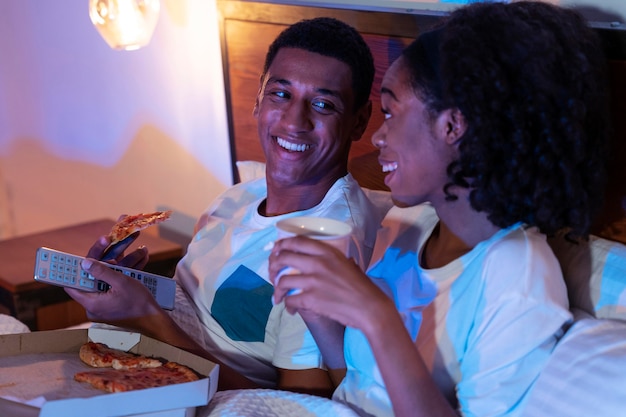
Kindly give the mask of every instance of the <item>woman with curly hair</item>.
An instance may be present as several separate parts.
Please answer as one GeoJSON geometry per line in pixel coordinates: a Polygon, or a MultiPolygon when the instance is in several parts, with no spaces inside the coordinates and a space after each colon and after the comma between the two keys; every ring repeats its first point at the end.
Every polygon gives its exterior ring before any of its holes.
{"type": "Polygon", "coordinates": [[[526,396],[572,317],[559,264],[546,241],[546,235],[565,230],[572,236],[586,237],[602,196],[607,129],[607,100],[602,49],[594,33],[576,12],[540,2],[474,4],[454,11],[438,28],[420,35],[391,66],[383,79],[381,97],[385,120],[371,141],[381,150],[379,158],[395,203],[412,209],[392,209],[380,234],[367,278],[355,264],[324,244],[300,236],[276,242],[270,260],[270,275],[275,281],[275,302],[284,301],[289,311],[300,313],[313,333],[338,386],[333,397],[347,403],[365,415],[428,416],[510,416],[523,414],[526,396]],[[277,272],[288,265],[300,272],[276,280],[277,272]],[[390,216],[394,211],[402,211],[399,224],[390,216]],[[302,289],[291,296],[290,288],[302,289]]]}

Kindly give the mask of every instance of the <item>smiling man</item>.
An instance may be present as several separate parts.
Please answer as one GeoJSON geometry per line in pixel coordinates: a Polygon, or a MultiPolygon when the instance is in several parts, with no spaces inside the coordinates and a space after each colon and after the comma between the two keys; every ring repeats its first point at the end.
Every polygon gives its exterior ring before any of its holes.
{"type": "MultiPolygon", "coordinates": [[[[350,26],[332,18],[317,18],[296,23],[281,33],[268,50],[254,109],[258,125],[258,133],[267,162],[265,178],[235,185],[220,196],[198,221],[195,235],[174,276],[179,284],[176,310],[170,315],[156,306],[152,297],[142,286],[94,263],[89,269],[92,274],[112,285],[112,290],[103,294],[87,294],[69,290],[70,295],[84,305],[91,320],[123,325],[166,342],[199,353],[221,365],[220,388],[264,387],[330,394],[332,387],[318,348],[300,316],[287,313],[283,304],[272,305],[273,288],[268,279],[268,258],[272,244],[277,238],[276,221],[295,216],[327,216],[349,223],[354,231],[349,254],[362,268],[367,266],[381,218],[346,168],[351,142],[361,139],[371,114],[370,92],[374,74],[372,54],[362,37],[350,26]]],[[[95,245],[88,256],[97,258],[107,243],[105,238],[95,245]]],[[[142,257],[139,249],[127,256],[142,257]]]]}

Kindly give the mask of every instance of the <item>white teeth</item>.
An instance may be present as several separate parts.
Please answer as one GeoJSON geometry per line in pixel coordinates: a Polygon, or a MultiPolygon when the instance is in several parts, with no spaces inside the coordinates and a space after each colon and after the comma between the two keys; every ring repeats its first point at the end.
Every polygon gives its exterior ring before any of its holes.
{"type": "Polygon", "coordinates": [[[382,165],[382,171],[385,172],[391,172],[396,170],[398,166],[397,162],[393,162],[391,163],[387,163],[382,165]]]}
{"type": "Polygon", "coordinates": [[[279,137],[277,137],[277,142],[279,146],[290,151],[303,152],[311,148],[311,145],[305,144],[297,144],[289,142],[286,140],[279,137]]]}

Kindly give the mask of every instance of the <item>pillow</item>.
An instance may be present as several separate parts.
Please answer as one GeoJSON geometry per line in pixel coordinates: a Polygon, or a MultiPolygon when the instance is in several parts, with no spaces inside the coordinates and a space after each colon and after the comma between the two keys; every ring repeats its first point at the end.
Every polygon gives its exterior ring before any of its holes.
{"type": "Polygon", "coordinates": [[[567,286],[571,307],[581,309],[596,317],[626,320],[626,245],[591,235],[588,242],[575,243],[567,240],[561,236],[550,238],[548,241],[560,263],[567,286]]]}
{"type": "Polygon", "coordinates": [[[576,320],[556,346],[548,362],[529,393],[524,415],[533,416],[565,416],[569,417],[614,416],[624,415],[626,404],[626,323],[614,320],[586,318],[576,320]]]}
{"type": "Polygon", "coordinates": [[[265,175],[265,163],[257,161],[236,161],[236,165],[241,182],[245,182],[264,177],[265,175]]]}

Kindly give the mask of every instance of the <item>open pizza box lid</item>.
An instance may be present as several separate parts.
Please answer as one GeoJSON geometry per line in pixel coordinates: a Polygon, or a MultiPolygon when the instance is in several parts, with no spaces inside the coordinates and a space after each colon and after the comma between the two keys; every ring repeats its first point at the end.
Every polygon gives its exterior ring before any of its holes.
{"type": "MultiPolygon", "coordinates": [[[[98,417],[128,416],[191,417],[195,416],[195,407],[206,405],[216,392],[219,370],[219,366],[205,359],[151,338],[135,333],[104,328],[92,328],[72,330],[42,331],[19,334],[0,335],[0,416],[21,416],[57,417],[83,416],[98,417]],[[29,381],[12,383],[11,380],[25,379],[24,375],[27,370],[39,366],[35,362],[32,367],[8,366],[3,362],[21,358],[43,358],[50,354],[59,354],[77,358],[80,347],[89,340],[104,343],[111,347],[149,356],[159,357],[185,365],[206,376],[198,381],[120,393],[95,392],[92,396],[77,398],[68,393],[67,397],[58,398],[59,392],[54,393],[52,401],[47,399],[41,393],[35,398],[16,398],[11,391],[22,385],[28,385],[29,381]]],[[[49,374],[44,379],[60,386],[80,383],[73,381],[73,373],[58,378],[49,374]]],[[[62,373],[65,366],[64,359],[45,362],[48,367],[50,363],[62,373]]],[[[32,387],[25,386],[26,391],[32,387]]],[[[32,380],[38,380],[34,375],[32,380]]],[[[67,388],[60,388],[61,392],[67,388]]]]}

